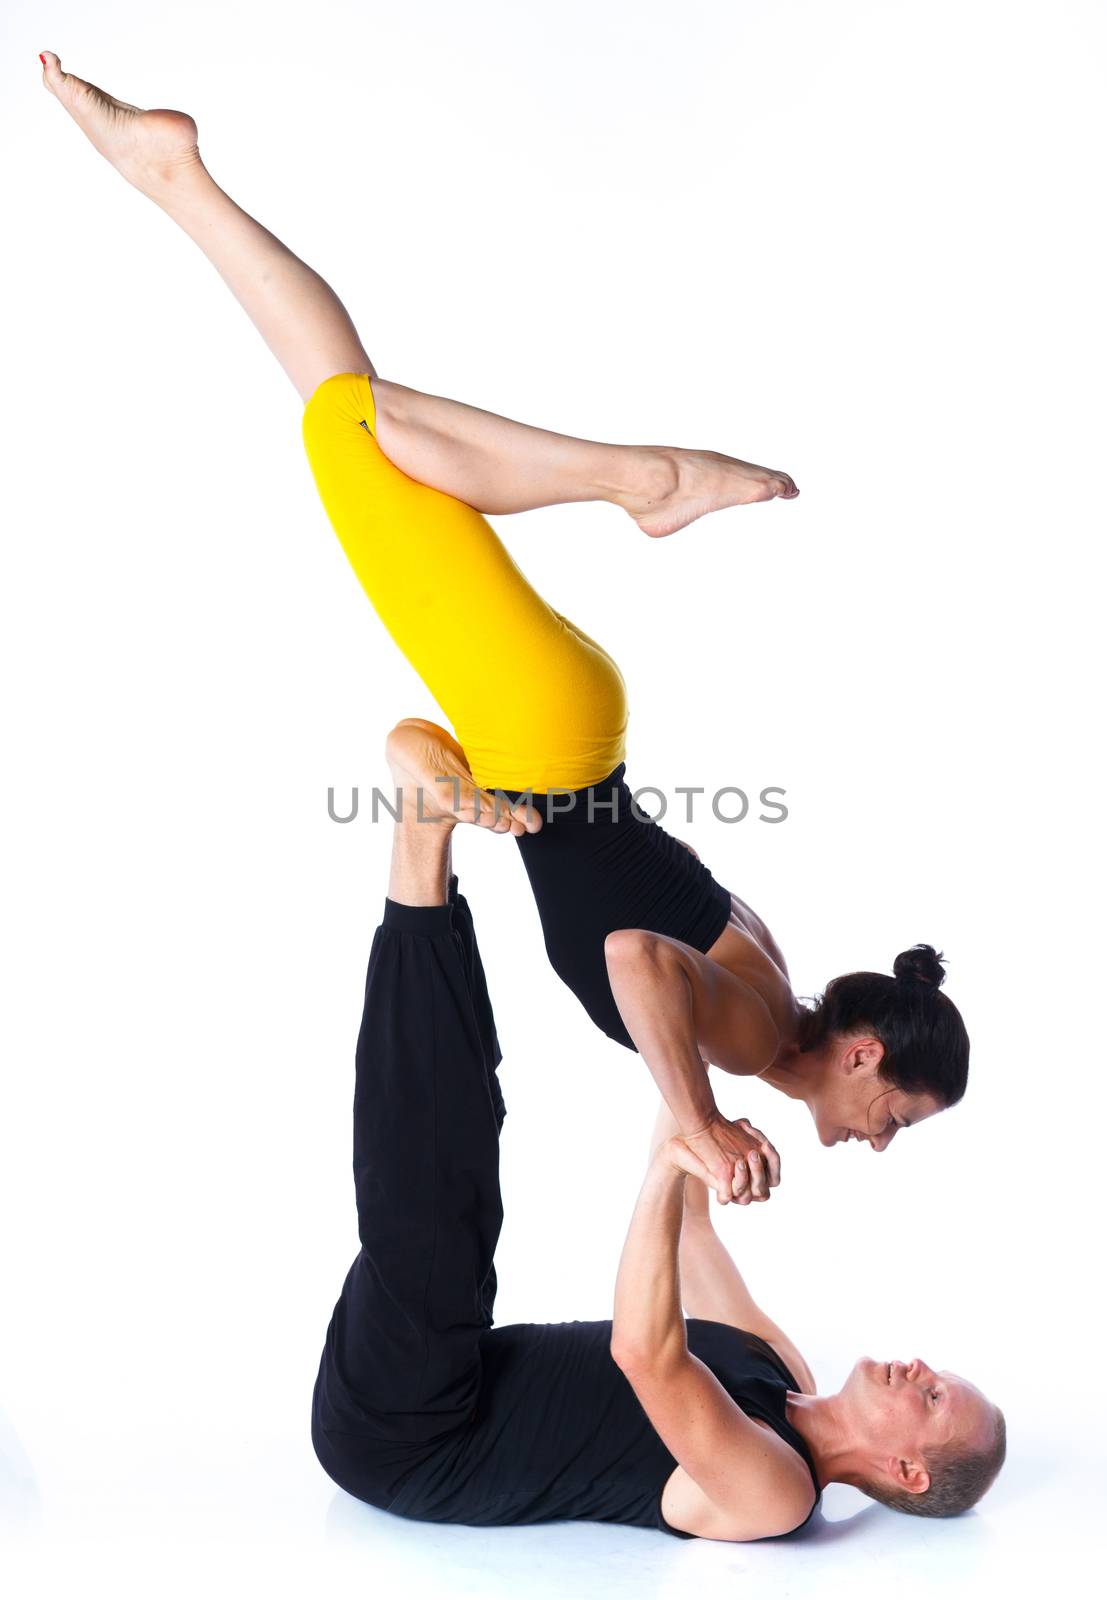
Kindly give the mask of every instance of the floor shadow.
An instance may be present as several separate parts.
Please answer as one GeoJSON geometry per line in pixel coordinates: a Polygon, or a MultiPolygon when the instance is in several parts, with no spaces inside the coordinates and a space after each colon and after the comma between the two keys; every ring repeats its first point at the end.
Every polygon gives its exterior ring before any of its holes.
{"type": "Polygon", "coordinates": [[[410,1593],[421,1592],[420,1579],[437,1588],[448,1571],[451,1600],[502,1593],[525,1594],[529,1600],[564,1600],[567,1595],[593,1593],[598,1572],[603,1572],[605,1600],[624,1595],[648,1596],[666,1588],[691,1544],[658,1531],[605,1523],[561,1522],[490,1528],[411,1521],[375,1509],[338,1490],[328,1505],[326,1524],[328,1537],[364,1548],[379,1586],[386,1574],[394,1573],[410,1593]]]}
{"type": "Polygon", "coordinates": [[[6,1413],[0,1410],[0,1527],[7,1532],[14,1532],[36,1525],[41,1515],[41,1498],[35,1473],[19,1438],[6,1413]]]}
{"type": "Polygon", "coordinates": [[[831,1519],[826,1517],[821,1509],[817,1510],[808,1525],[795,1539],[795,1543],[814,1544],[825,1547],[846,1539],[856,1539],[864,1528],[878,1519],[880,1509],[875,1502],[869,1501],[848,1515],[831,1519]]]}

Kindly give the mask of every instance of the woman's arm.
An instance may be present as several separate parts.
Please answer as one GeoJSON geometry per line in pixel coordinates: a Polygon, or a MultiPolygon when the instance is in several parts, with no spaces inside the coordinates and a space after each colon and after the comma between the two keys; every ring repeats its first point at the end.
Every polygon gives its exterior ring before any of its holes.
{"type": "Polygon", "coordinates": [[[675,1138],[663,1145],[649,1167],[628,1232],[617,1276],[611,1354],[628,1379],[655,1429],[697,1492],[682,1497],[684,1530],[720,1539],[747,1540],[787,1532],[804,1520],[814,1500],[810,1477],[799,1456],[784,1441],[746,1416],[703,1362],[689,1352],[681,1306],[680,1245],[687,1173],[708,1176],[702,1164],[683,1142],[675,1138]]]}
{"type": "Polygon", "coordinates": [[[650,1070],[683,1138],[705,1163],[720,1201],[764,1199],[779,1181],[779,1158],[767,1139],[721,1116],[709,1083],[701,1042],[709,1047],[712,1061],[730,1071],[753,1076],[774,1058],[779,1044],[778,1030],[763,1000],[749,984],[683,943],[643,930],[619,930],[607,936],[605,954],[612,992],[628,1032],[650,1070]],[[756,1183],[745,1158],[757,1147],[765,1159],[756,1183]]]}

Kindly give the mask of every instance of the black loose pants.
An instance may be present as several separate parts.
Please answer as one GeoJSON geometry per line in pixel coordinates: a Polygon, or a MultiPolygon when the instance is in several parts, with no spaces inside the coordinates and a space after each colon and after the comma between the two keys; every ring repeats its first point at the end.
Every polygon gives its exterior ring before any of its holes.
{"type": "Polygon", "coordinates": [[[371,949],[357,1052],[354,1106],[354,1179],[361,1246],[331,1317],[313,1396],[312,1440],[322,1466],[345,1490],[377,1506],[388,1506],[406,1476],[436,1454],[447,1439],[469,1426],[481,1382],[480,1336],[491,1326],[495,1287],[493,1259],[503,1217],[499,1181],[499,1133],[505,1113],[496,1071],[501,1057],[471,914],[454,878],[446,906],[410,907],[388,900],[371,949]]]}

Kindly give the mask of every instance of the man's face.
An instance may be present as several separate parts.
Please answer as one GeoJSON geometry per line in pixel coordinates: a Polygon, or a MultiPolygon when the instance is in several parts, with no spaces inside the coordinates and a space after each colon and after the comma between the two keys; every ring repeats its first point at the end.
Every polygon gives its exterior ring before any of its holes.
{"type": "Polygon", "coordinates": [[[865,1356],[856,1363],[841,1391],[853,1441],[871,1459],[874,1467],[902,1487],[922,1492],[930,1485],[924,1462],[939,1448],[987,1451],[994,1437],[995,1419],[993,1406],[973,1384],[947,1371],[936,1372],[922,1360],[879,1362],[865,1356]],[[914,1470],[904,1476],[904,1465],[914,1470]]]}

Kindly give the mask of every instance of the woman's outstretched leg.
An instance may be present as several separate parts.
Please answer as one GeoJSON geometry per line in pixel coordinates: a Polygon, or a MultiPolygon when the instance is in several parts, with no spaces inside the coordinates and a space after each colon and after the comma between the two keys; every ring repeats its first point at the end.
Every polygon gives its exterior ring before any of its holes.
{"type": "Polygon", "coordinates": [[[487,515],[508,514],[554,504],[598,500],[619,506],[651,537],[667,536],[713,510],[777,498],[795,498],[799,492],[789,475],[712,452],[665,446],[614,445],[563,435],[387,381],[375,380],[379,443],[384,453],[409,476],[462,500],[487,515]]]}
{"type": "Polygon", "coordinates": [[[114,99],[95,86],[63,71],[54,52],[43,52],[44,82],[101,154],[133,185],[168,214],[197,244],[224,279],[305,401],[319,382],[337,371],[352,370],[373,374],[373,366],[341,301],[325,281],[239,206],[215,182],[201,160],[196,123],[187,113],[161,109],[146,111],[114,99]]]}
{"type": "Polygon", "coordinates": [[[384,455],[410,477],[488,514],[504,514],[570,501],[605,500],[622,507],[650,536],[665,536],[710,511],[797,494],[789,475],[714,452],[663,446],[614,445],[565,436],[378,378],[349,315],[331,286],[221,190],[200,157],[196,124],[186,113],[162,109],[143,111],[62,70],[56,54],[43,52],[44,82],[103,156],[132,184],[170,216],[204,252],[250,317],[305,403],[323,380],[338,373],[360,373],[374,379],[377,442],[384,455]]]}

